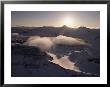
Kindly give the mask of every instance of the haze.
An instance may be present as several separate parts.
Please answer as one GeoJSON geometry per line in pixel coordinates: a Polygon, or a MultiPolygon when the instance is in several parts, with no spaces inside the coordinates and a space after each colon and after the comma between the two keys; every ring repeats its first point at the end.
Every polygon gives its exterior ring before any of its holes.
{"type": "Polygon", "coordinates": [[[23,26],[36,27],[49,26],[60,27],[64,25],[67,25],[69,27],[74,27],[85,26],[91,28],[91,27],[94,28],[100,28],[100,12],[98,11],[12,11],[11,14],[11,25],[12,27],[17,26],[23,26]]]}

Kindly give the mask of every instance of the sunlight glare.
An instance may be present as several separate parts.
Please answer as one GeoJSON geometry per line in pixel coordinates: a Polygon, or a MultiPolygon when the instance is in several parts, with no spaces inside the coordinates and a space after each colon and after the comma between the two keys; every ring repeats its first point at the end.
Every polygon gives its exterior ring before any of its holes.
{"type": "Polygon", "coordinates": [[[73,26],[73,19],[70,17],[66,17],[68,18],[64,18],[64,25],[71,27],[73,26]]]}

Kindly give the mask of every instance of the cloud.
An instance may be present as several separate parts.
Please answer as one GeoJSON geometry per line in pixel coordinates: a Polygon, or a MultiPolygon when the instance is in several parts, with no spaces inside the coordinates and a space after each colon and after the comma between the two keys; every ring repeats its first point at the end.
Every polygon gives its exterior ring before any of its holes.
{"type": "Polygon", "coordinates": [[[53,40],[54,44],[69,45],[85,45],[86,44],[83,40],[75,38],[65,36],[61,35],[58,36],[54,39],[53,40]]]}
{"type": "Polygon", "coordinates": [[[31,46],[36,46],[42,49],[43,50],[47,50],[53,46],[53,43],[50,38],[46,37],[30,37],[26,43],[23,44],[31,46]]]}
{"type": "Polygon", "coordinates": [[[61,35],[59,35],[59,36],[51,38],[50,37],[46,37],[34,36],[29,38],[26,43],[23,44],[31,46],[36,46],[42,49],[43,50],[47,50],[51,48],[52,46],[60,44],[63,45],[85,45],[86,44],[83,40],[75,38],[65,36],[61,35]]]}

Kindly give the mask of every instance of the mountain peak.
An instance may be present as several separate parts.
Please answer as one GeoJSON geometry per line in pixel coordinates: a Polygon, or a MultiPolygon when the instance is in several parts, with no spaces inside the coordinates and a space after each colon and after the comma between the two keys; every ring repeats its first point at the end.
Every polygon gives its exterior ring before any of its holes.
{"type": "Polygon", "coordinates": [[[63,24],[62,28],[68,28],[68,26],[64,25],[63,24]]]}

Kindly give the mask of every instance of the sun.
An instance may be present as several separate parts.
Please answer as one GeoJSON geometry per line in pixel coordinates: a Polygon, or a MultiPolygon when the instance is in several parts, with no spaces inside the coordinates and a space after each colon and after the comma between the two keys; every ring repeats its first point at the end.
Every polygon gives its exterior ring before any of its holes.
{"type": "Polygon", "coordinates": [[[67,26],[72,27],[73,25],[73,19],[71,17],[68,17],[64,18],[64,22],[63,20],[64,23],[63,24],[67,26]]]}

